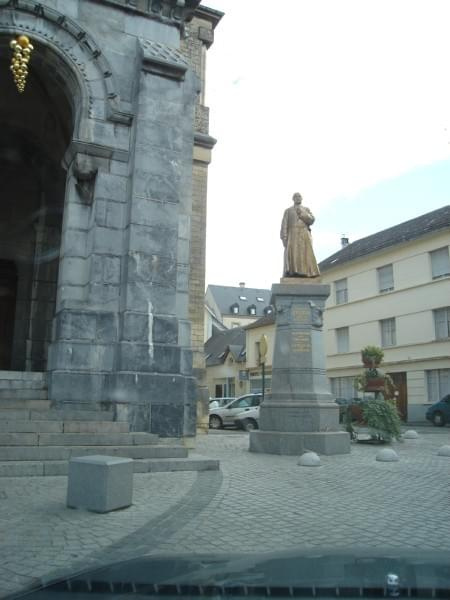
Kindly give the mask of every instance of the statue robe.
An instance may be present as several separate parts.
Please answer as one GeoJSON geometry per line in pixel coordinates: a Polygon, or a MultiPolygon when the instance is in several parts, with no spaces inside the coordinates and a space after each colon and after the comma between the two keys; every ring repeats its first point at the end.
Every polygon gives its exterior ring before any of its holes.
{"type": "Polygon", "coordinates": [[[312,240],[309,226],[314,222],[314,218],[308,209],[301,206],[299,210],[294,206],[285,210],[282,222],[280,236],[285,246],[284,257],[284,276],[291,277],[315,277],[321,275],[315,258],[312,246],[312,240]],[[300,212],[302,218],[298,217],[300,212]]]}

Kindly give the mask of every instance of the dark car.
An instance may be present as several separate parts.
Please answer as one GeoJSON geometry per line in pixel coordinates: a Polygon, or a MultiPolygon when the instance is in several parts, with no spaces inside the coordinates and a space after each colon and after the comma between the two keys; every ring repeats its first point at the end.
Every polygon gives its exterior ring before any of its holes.
{"type": "Polygon", "coordinates": [[[450,423],[450,394],[445,396],[438,402],[429,407],[426,413],[426,419],[432,422],[436,426],[444,426],[445,424],[450,423]]]}

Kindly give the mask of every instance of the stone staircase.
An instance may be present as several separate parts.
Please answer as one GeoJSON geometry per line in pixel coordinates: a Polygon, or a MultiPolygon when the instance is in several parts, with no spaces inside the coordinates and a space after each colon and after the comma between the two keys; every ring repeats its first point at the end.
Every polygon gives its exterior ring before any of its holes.
{"type": "Polygon", "coordinates": [[[114,420],[114,413],[110,411],[78,410],[71,408],[60,410],[50,408],[47,398],[45,375],[41,373],[0,372],[0,477],[38,476],[47,475],[67,475],[70,457],[98,454],[134,458],[134,472],[196,471],[215,470],[219,468],[219,461],[207,459],[190,459],[186,448],[179,442],[171,442],[161,439],[157,435],[143,432],[130,432],[128,423],[114,420]]]}

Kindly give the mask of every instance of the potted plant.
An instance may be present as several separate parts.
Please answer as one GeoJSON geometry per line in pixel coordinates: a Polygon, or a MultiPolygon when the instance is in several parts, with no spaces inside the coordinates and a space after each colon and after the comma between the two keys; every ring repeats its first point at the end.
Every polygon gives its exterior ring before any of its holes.
{"type": "Polygon", "coordinates": [[[373,399],[367,401],[363,406],[363,416],[368,428],[372,441],[380,443],[389,443],[394,439],[401,440],[401,421],[395,403],[395,401],[377,396],[373,399]]]}
{"type": "Polygon", "coordinates": [[[361,354],[362,361],[365,367],[369,369],[376,369],[381,363],[384,357],[384,352],[380,347],[369,345],[362,349],[361,354]]]}

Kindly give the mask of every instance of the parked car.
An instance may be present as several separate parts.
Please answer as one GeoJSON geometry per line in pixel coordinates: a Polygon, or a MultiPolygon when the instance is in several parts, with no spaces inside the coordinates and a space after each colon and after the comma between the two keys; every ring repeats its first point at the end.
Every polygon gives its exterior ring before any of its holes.
{"type": "Polygon", "coordinates": [[[426,412],[426,419],[432,422],[436,426],[444,426],[446,423],[450,423],[450,393],[444,397],[440,401],[430,406],[426,412]]]}
{"type": "Polygon", "coordinates": [[[210,398],[209,401],[209,408],[210,410],[216,408],[222,407],[226,405],[237,398],[233,397],[222,397],[220,398],[210,398]]]}
{"type": "Polygon", "coordinates": [[[236,415],[257,406],[261,403],[262,398],[262,394],[248,394],[233,400],[224,406],[218,408],[210,409],[209,423],[209,427],[213,429],[220,429],[227,426],[235,426],[235,419],[236,415]]]}
{"type": "Polygon", "coordinates": [[[259,429],[259,418],[260,406],[256,406],[251,408],[237,414],[235,418],[235,424],[238,429],[243,429],[246,431],[251,431],[259,429]]]}

